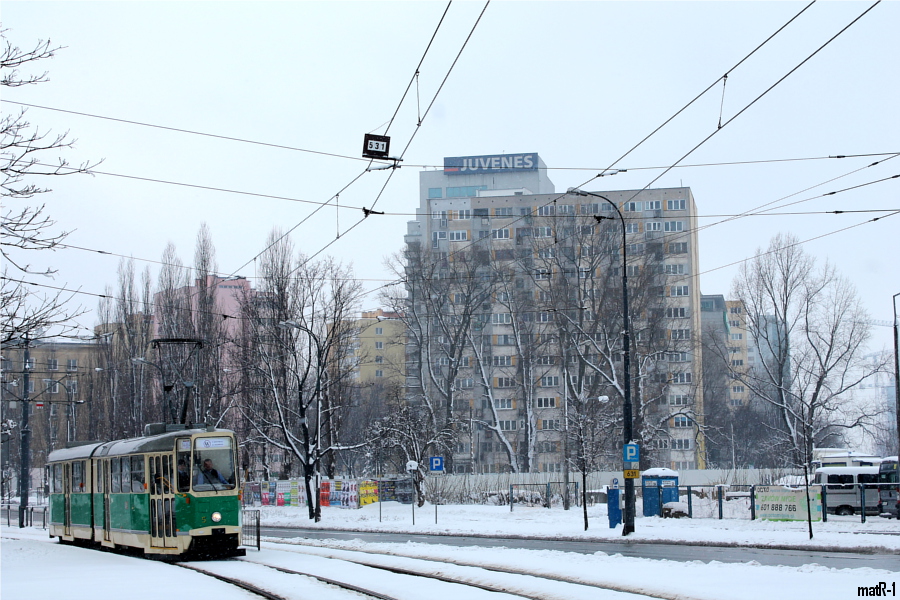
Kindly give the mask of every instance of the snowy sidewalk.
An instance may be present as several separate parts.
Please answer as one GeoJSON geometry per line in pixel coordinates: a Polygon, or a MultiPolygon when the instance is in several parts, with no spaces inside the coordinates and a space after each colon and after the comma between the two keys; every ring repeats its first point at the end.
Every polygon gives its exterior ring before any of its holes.
{"type": "Polygon", "coordinates": [[[595,540],[728,546],[871,552],[900,554],[900,520],[870,517],[862,524],[859,517],[841,517],[829,515],[827,523],[813,522],[813,540],[809,539],[807,522],[780,522],[743,519],[663,519],[652,517],[635,519],[635,533],[623,539],[621,526],[609,528],[605,504],[588,508],[589,529],[584,531],[584,516],[581,507],[572,510],[518,507],[511,512],[508,506],[452,505],[437,505],[437,516],[433,505],[417,508],[413,525],[412,506],[386,501],[380,508],[377,503],[358,509],[322,507],[322,519],[319,523],[309,520],[306,507],[260,507],[262,525],[331,530],[550,539],[561,540],[595,540]]]}

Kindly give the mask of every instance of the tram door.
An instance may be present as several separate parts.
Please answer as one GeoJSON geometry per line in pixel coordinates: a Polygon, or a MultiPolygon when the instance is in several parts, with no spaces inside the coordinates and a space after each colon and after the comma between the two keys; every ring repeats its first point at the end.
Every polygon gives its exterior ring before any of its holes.
{"type": "Polygon", "coordinates": [[[169,454],[152,454],[147,457],[149,461],[150,515],[151,546],[158,547],[176,547],[175,538],[177,532],[176,527],[174,505],[174,482],[175,472],[173,466],[173,456],[169,454]]]}
{"type": "Polygon", "coordinates": [[[111,526],[110,509],[111,478],[110,471],[110,459],[101,460],[100,469],[100,476],[101,480],[100,487],[103,497],[103,512],[102,516],[103,530],[103,541],[110,541],[110,530],[111,526]]]}
{"type": "Polygon", "coordinates": [[[64,501],[64,536],[71,536],[71,505],[72,483],[72,463],[65,463],[63,467],[63,479],[64,501]]]}

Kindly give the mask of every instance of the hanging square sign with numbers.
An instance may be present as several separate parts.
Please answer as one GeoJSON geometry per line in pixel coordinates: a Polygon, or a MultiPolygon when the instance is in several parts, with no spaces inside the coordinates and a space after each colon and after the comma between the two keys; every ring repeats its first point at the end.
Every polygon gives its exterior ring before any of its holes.
{"type": "Polygon", "coordinates": [[[388,159],[390,142],[390,137],[365,133],[362,157],[366,158],[377,159],[388,159]]]}

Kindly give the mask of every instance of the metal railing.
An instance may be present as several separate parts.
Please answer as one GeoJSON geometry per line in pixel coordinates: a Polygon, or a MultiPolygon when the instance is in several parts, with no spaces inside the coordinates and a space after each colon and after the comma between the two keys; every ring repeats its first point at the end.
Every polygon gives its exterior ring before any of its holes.
{"type": "MultiPolygon", "coordinates": [[[[48,506],[30,506],[26,508],[23,521],[23,525],[27,527],[34,527],[35,517],[35,513],[38,513],[42,529],[47,529],[48,513],[48,506]]],[[[20,506],[17,504],[2,504],[0,506],[6,517],[6,526],[19,525],[19,516],[20,506]]]]}
{"type": "Polygon", "coordinates": [[[260,510],[242,510],[242,545],[246,547],[251,547],[255,546],[258,551],[261,549],[260,518],[260,510]]]}

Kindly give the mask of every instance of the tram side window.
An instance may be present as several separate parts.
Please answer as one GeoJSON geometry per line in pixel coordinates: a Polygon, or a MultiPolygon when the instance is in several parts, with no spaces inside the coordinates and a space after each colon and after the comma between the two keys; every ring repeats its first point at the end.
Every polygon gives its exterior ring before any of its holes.
{"type": "Polygon", "coordinates": [[[145,491],[144,466],[144,456],[133,456],[131,459],[131,491],[135,493],[142,493],[145,491]]]}
{"type": "Polygon", "coordinates": [[[120,460],[117,456],[110,461],[112,489],[111,488],[111,493],[120,493],[121,489],[121,481],[120,460]]]}
{"type": "Polygon", "coordinates": [[[130,457],[122,457],[120,462],[121,464],[121,493],[127,493],[131,492],[130,480],[131,481],[130,457]]]}
{"type": "Polygon", "coordinates": [[[52,488],[54,493],[64,493],[63,487],[62,480],[63,482],[62,476],[63,468],[61,464],[54,464],[52,471],[52,488]]]}
{"type": "Polygon", "coordinates": [[[84,492],[84,465],[83,461],[74,461],[72,464],[72,493],[79,493],[84,492]]]}
{"type": "Polygon", "coordinates": [[[190,447],[191,439],[178,439],[178,451],[176,457],[176,462],[177,488],[179,492],[188,492],[190,488],[190,462],[191,458],[190,447]]]}

